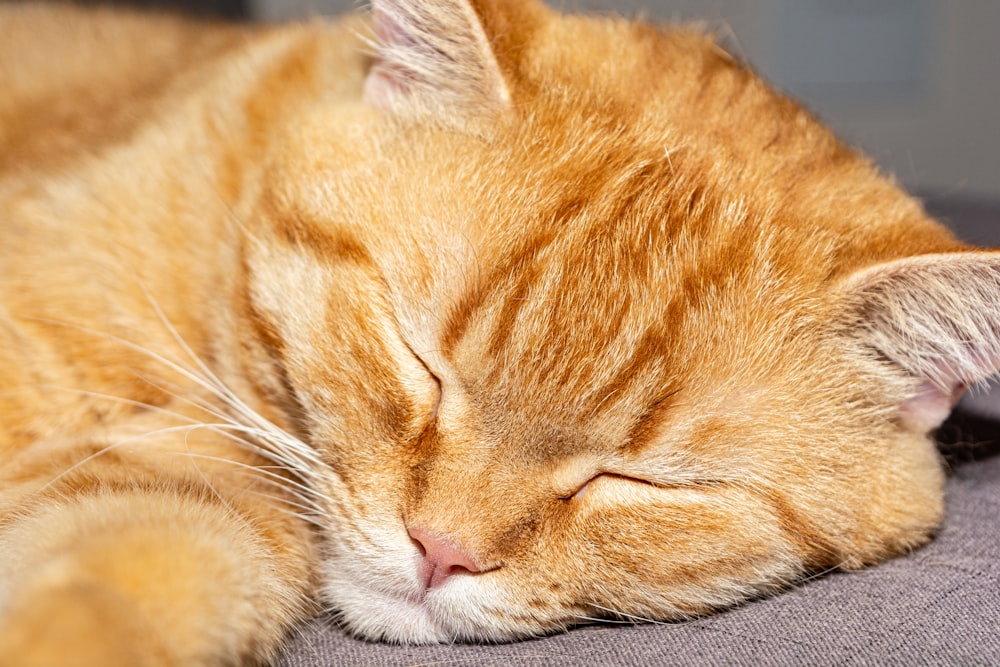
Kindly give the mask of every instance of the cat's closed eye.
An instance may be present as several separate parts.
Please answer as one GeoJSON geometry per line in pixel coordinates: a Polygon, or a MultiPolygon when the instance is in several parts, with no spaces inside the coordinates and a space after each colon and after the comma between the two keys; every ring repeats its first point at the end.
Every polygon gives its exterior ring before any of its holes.
{"type": "Polygon", "coordinates": [[[561,497],[565,500],[583,501],[589,492],[596,487],[600,490],[600,488],[606,486],[612,488],[633,485],[643,485],[649,487],[656,487],[656,484],[648,480],[633,476],[625,475],[612,472],[599,472],[589,478],[581,484],[571,493],[561,497]]]}
{"type": "Polygon", "coordinates": [[[431,369],[424,357],[416,353],[410,348],[411,352],[426,373],[427,385],[427,390],[431,398],[430,404],[431,406],[427,416],[428,422],[433,422],[437,417],[443,397],[443,387],[441,378],[431,369]]]}

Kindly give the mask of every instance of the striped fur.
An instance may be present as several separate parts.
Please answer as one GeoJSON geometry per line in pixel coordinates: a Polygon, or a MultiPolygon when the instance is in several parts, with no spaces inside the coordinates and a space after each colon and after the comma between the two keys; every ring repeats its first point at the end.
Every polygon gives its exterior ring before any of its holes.
{"type": "Polygon", "coordinates": [[[998,255],[962,246],[868,162],[696,29],[558,14],[530,0],[376,0],[372,17],[262,28],[187,23],[176,18],[21,4],[0,7],[0,235],[0,656],[15,664],[253,664],[272,660],[286,631],[311,613],[327,609],[359,636],[401,642],[515,639],[604,618],[671,620],[702,614],[787,587],[812,572],[877,563],[925,543],[942,520],[942,471],[930,436],[962,389],[997,370],[1000,320],[998,255]],[[429,580],[427,545],[433,539],[464,565],[429,580]]]}

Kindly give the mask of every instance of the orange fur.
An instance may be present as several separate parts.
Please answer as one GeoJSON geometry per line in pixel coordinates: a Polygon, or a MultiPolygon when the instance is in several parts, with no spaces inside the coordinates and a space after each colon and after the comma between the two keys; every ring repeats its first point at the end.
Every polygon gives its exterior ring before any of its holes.
{"type": "Polygon", "coordinates": [[[876,563],[926,542],[942,518],[942,472],[930,437],[958,391],[995,370],[999,357],[998,255],[964,248],[867,162],[697,30],[558,14],[527,0],[376,0],[374,16],[262,29],[187,23],[173,18],[29,5],[0,7],[7,37],[0,47],[0,365],[6,374],[0,393],[0,582],[0,655],[17,664],[213,664],[270,660],[284,632],[319,602],[361,636],[408,642],[517,638],[603,615],[671,619],[700,614],[787,586],[811,571],[876,563]]]}

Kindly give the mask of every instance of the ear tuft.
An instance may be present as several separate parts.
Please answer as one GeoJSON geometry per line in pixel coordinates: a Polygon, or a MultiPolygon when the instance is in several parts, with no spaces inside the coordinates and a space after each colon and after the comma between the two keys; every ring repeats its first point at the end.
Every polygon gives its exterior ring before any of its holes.
{"type": "Polygon", "coordinates": [[[900,407],[901,421],[912,429],[927,432],[939,426],[967,386],[982,381],[1000,369],[1000,254],[983,251],[910,257],[866,269],[851,277],[843,286],[848,295],[851,332],[917,379],[915,394],[900,407]]]}
{"type": "Polygon", "coordinates": [[[396,115],[429,114],[444,118],[461,118],[495,112],[510,106],[510,93],[482,23],[473,6],[466,0],[374,0],[372,13],[375,36],[376,60],[366,80],[364,94],[366,102],[396,115]]]}

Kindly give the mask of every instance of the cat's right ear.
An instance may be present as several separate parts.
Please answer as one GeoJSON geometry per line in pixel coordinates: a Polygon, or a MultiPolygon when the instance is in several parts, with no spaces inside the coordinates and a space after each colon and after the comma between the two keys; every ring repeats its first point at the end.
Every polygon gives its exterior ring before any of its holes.
{"type": "Polygon", "coordinates": [[[897,408],[901,424],[913,430],[926,433],[940,426],[965,388],[989,377],[1000,370],[1000,252],[958,252],[910,257],[863,269],[847,279],[841,288],[846,300],[846,323],[849,334],[914,378],[914,393],[897,408]]]}
{"type": "Polygon", "coordinates": [[[364,99],[370,104],[394,115],[423,117],[430,116],[446,122],[450,120],[460,121],[504,110],[510,106],[511,96],[508,83],[498,61],[493,40],[477,0],[373,0],[372,15],[376,53],[364,86],[364,99]]]}

